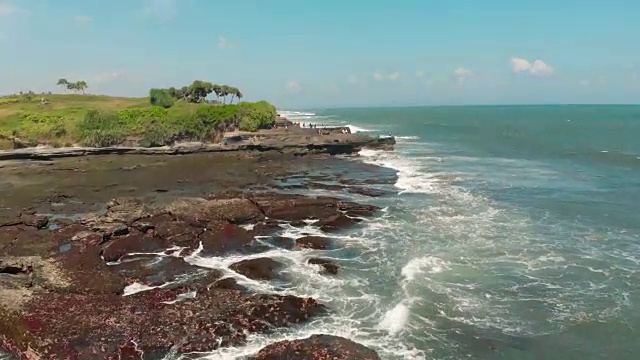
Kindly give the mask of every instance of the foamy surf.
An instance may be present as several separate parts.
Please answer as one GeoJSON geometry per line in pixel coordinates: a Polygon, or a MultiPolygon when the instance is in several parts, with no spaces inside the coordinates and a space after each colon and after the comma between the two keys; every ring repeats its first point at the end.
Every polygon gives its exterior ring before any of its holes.
{"type": "MultiPolygon", "coordinates": [[[[242,359],[255,354],[262,348],[275,342],[305,338],[314,334],[328,334],[347,338],[374,349],[385,359],[425,359],[424,353],[398,339],[397,334],[401,332],[410,313],[398,310],[401,316],[398,322],[397,315],[389,315],[388,325],[381,327],[376,325],[385,315],[379,296],[369,291],[369,281],[360,275],[366,275],[368,271],[363,272],[357,268],[377,267],[376,262],[381,259],[376,255],[381,235],[385,225],[375,221],[362,223],[364,227],[349,234],[331,236],[335,248],[331,250],[319,250],[303,249],[287,250],[263,242],[272,249],[258,254],[248,254],[219,257],[203,256],[198,250],[184,259],[193,265],[222,271],[225,277],[232,277],[241,284],[260,293],[270,293],[303,297],[312,297],[325,303],[331,310],[331,315],[314,319],[309,323],[291,328],[279,329],[269,334],[249,334],[245,346],[234,348],[223,348],[204,354],[200,354],[202,359],[242,359]],[[268,257],[286,264],[282,274],[288,283],[251,280],[229,269],[232,263],[258,257],[268,257]],[[319,257],[330,260],[340,265],[339,276],[329,276],[320,274],[318,266],[307,264],[310,257],[319,257]]],[[[275,235],[294,239],[309,235],[320,236],[328,236],[312,225],[313,221],[307,221],[307,226],[295,227],[282,223],[282,229],[275,235]]],[[[257,237],[257,241],[261,241],[267,237],[257,237]]],[[[385,222],[384,217],[379,221],[385,222]]]]}

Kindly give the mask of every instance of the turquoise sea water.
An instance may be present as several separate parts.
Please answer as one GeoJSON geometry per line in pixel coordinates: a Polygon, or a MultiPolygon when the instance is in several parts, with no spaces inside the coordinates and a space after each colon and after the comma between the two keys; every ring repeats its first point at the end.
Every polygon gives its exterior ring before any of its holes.
{"type": "Polygon", "coordinates": [[[447,107],[326,110],[307,113],[288,113],[295,120],[333,125],[350,125],[352,129],[397,136],[396,152],[363,151],[359,160],[397,172],[398,181],[386,187],[397,195],[369,201],[387,207],[385,215],[344,240],[365,252],[343,263],[347,269],[332,302],[342,320],[323,325],[326,331],[341,332],[378,350],[386,359],[640,359],[640,243],[640,106],[516,106],[512,107],[447,107]]]}

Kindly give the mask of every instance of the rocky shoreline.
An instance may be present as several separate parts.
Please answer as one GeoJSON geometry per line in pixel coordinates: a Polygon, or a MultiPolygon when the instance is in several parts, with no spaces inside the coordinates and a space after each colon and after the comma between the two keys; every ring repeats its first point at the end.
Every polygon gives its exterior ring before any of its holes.
{"type": "MultiPolygon", "coordinates": [[[[316,299],[271,293],[256,292],[228,276],[229,270],[249,280],[262,281],[286,280],[283,270],[287,265],[262,254],[268,250],[264,242],[295,251],[333,248],[332,235],[356,226],[364,219],[377,216],[379,208],[338,198],[304,196],[291,193],[295,188],[322,188],[322,182],[312,176],[313,170],[331,159],[314,160],[275,150],[262,152],[257,156],[218,154],[195,154],[159,162],[157,157],[97,157],[92,161],[77,159],[59,159],[54,162],[1,169],[0,176],[18,179],[0,192],[0,318],[0,346],[21,359],[160,359],[167,355],[210,351],[223,347],[243,346],[251,333],[268,333],[279,328],[295,326],[321,316],[330,316],[331,309],[316,299]],[[202,268],[195,259],[202,256],[227,256],[233,254],[252,254],[250,258],[234,263],[227,269],[202,268]],[[301,226],[309,223],[327,236],[305,236],[295,239],[279,236],[282,226],[301,226]],[[287,183],[276,188],[273,184],[301,175],[312,179],[303,184],[287,183]],[[22,181],[42,172],[45,184],[32,184],[22,181]],[[129,183],[147,182],[133,191],[125,190],[129,183]],[[204,164],[222,166],[227,172],[208,170],[204,164]],[[59,184],[46,181],[46,175],[64,179],[59,184]],[[126,171],[121,163],[128,160],[137,164],[126,171]],[[115,179],[120,179],[115,186],[105,185],[115,179]],[[105,201],[110,195],[120,195],[109,201],[105,201]]],[[[318,333],[308,338],[278,342],[267,346],[250,358],[258,359],[379,359],[374,351],[350,340],[318,333]]],[[[339,276],[339,265],[320,257],[309,257],[306,261],[326,276],[339,276]]],[[[354,187],[344,178],[346,192],[353,187],[367,196],[381,196],[364,184],[354,187]]]]}
{"type": "Polygon", "coordinates": [[[153,147],[127,146],[119,146],[98,148],[86,147],[65,147],[61,148],[43,147],[36,147],[8,150],[0,150],[0,161],[7,160],[45,160],[57,158],[96,155],[180,155],[198,153],[252,152],[263,152],[274,151],[290,153],[298,155],[319,154],[353,154],[364,148],[383,149],[392,149],[395,144],[395,138],[374,138],[366,135],[338,133],[327,130],[327,134],[319,134],[309,131],[301,132],[292,129],[291,133],[285,132],[268,131],[234,136],[230,136],[227,144],[194,142],[177,143],[171,146],[153,147]]]}

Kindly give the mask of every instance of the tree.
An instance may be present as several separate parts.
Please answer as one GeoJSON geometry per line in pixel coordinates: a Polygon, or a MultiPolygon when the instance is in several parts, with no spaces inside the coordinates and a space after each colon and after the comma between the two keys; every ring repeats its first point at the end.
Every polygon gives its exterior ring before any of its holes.
{"type": "Polygon", "coordinates": [[[230,104],[233,103],[234,98],[238,95],[239,91],[237,88],[233,87],[228,87],[229,93],[231,96],[230,104]]]}
{"type": "Polygon", "coordinates": [[[220,97],[222,94],[222,89],[221,85],[215,84],[213,86],[213,92],[215,93],[217,100],[218,103],[220,103],[220,97]]]}
{"type": "Polygon", "coordinates": [[[171,89],[160,89],[154,88],[150,90],[150,101],[151,105],[160,106],[166,108],[170,108],[175,102],[175,98],[171,94],[171,89]]]}
{"type": "Polygon", "coordinates": [[[210,82],[203,81],[199,80],[195,80],[188,88],[188,97],[191,102],[199,103],[203,101],[207,96],[213,92],[214,85],[210,82]]]}
{"type": "Polygon", "coordinates": [[[231,87],[230,87],[226,85],[221,85],[220,88],[221,95],[223,98],[223,104],[226,104],[226,96],[230,95],[230,93],[231,87]]]}
{"type": "Polygon", "coordinates": [[[82,91],[83,94],[85,94],[85,90],[88,86],[86,82],[84,81],[78,81],[75,83],[77,91],[82,91]]]}
{"type": "Polygon", "coordinates": [[[62,78],[58,80],[56,85],[64,87],[62,88],[65,89],[66,89],[68,84],[69,84],[68,80],[64,78],[62,78]]]}
{"type": "Polygon", "coordinates": [[[77,83],[73,82],[68,82],[66,85],[66,89],[74,91],[74,92],[78,90],[77,83]]]}
{"type": "Polygon", "coordinates": [[[236,92],[235,94],[238,99],[238,103],[243,97],[243,95],[240,90],[236,88],[236,92]]]}

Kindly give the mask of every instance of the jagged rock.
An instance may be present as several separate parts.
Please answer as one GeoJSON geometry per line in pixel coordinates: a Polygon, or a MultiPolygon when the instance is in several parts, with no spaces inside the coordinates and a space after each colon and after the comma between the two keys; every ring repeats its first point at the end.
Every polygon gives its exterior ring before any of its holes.
{"type": "Polygon", "coordinates": [[[171,246],[170,242],[162,238],[155,237],[144,234],[137,233],[133,233],[128,235],[116,238],[107,243],[102,250],[101,254],[105,261],[112,262],[118,260],[126,254],[131,253],[148,253],[161,251],[171,246]]]}
{"type": "Polygon", "coordinates": [[[324,272],[333,275],[337,275],[338,271],[338,266],[332,261],[328,259],[316,258],[312,258],[308,260],[308,264],[318,265],[324,268],[324,272]]]}
{"type": "Polygon", "coordinates": [[[325,250],[329,248],[331,244],[331,239],[325,237],[315,236],[307,236],[300,238],[296,239],[296,245],[303,248],[307,248],[319,250],[325,250]]]}
{"type": "Polygon", "coordinates": [[[42,229],[46,227],[47,227],[49,220],[46,216],[40,215],[27,214],[23,214],[20,218],[21,222],[26,225],[34,227],[38,229],[42,229]]]}
{"type": "Polygon", "coordinates": [[[375,351],[348,339],[329,335],[313,335],[307,338],[296,340],[287,340],[271,344],[261,350],[254,356],[249,359],[253,360],[341,360],[379,360],[380,358],[375,351]]]}
{"type": "Polygon", "coordinates": [[[334,215],[327,219],[319,222],[314,225],[319,226],[322,231],[329,232],[334,232],[339,231],[354,225],[360,221],[360,220],[350,218],[342,214],[334,215]]]}
{"type": "Polygon", "coordinates": [[[176,200],[166,208],[167,210],[181,218],[193,222],[206,223],[213,220],[223,220],[235,224],[243,224],[252,221],[260,221],[264,216],[255,204],[249,200],[240,198],[207,200],[199,198],[181,198],[176,200]]]}
{"type": "Polygon", "coordinates": [[[277,271],[283,267],[283,264],[270,258],[262,257],[264,258],[257,258],[245,260],[235,263],[230,266],[230,269],[251,279],[258,280],[273,280],[277,275],[277,271]]]}

